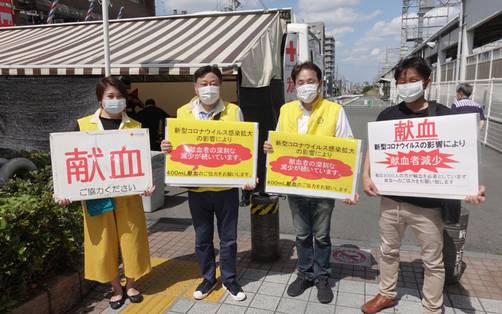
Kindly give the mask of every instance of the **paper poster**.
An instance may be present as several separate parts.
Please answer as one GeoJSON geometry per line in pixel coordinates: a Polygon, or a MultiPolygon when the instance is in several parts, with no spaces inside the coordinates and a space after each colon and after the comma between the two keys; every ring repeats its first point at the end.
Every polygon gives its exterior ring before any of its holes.
{"type": "Polygon", "coordinates": [[[479,133],[478,118],[476,114],[453,115],[390,121],[372,122],[368,124],[369,148],[371,167],[371,177],[381,194],[386,195],[409,196],[454,199],[463,199],[468,195],[477,195],[479,186],[478,179],[478,139],[479,133]]]}
{"type": "Polygon", "coordinates": [[[273,147],[273,153],[268,154],[266,186],[266,192],[271,193],[304,195],[305,196],[343,199],[355,197],[360,160],[361,141],[356,139],[338,138],[334,137],[293,134],[269,131],[269,141],[273,147]]]}
{"type": "Polygon", "coordinates": [[[173,149],[166,159],[166,177],[165,181],[167,184],[189,186],[239,187],[248,183],[253,184],[256,180],[256,162],[258,138],[258,123],[225,121],[167,119],[166,136],[172,144],[173,149]]]}

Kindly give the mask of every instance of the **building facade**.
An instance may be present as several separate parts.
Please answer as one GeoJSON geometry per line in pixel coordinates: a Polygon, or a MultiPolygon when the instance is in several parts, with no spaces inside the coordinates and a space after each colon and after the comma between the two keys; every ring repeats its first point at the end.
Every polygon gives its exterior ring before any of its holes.
{"type": "MultiPolygon", "coordinates": [[[[479,1],[473,0],[462,0],[458,16],[451,20],[434,34],[427,38],[406,56],[421,56],[427,59],[433,67],[432,78],[432,84],[428,92],[428,98],[448,106],[452,104],[456,95],[456,87],[458,83],[464,82],[472,84],[474,88],[472,98],[477,102],[483,105],[485,114],[487,118],[486,127],[482,130],[481,137],[482,142],[498,151],[502,151],[502,1],[496,0],[483,0],[483,5],[479,5],[479,1]]],[[[397,94],[393,77],[393,68],[379,79],[389,89],[388,93],[392,102],[398,102],[397,94]]]]}
{"type": "Polygon", "coordinates": [[[308,23],[310,32],[316,37],[320,39],[321,43],[321,49],[323,56],[323,68],[324,92],[327,97],[331,97],[335,95],[335,79],[334,75],[335,69],[335,39],[333,35],[326,34],[325,30],[325,26],[323,22],[311,22],[313,23],[308,23]]]}
{"type": "Polygon", "coordinates": [[[324,53],[325,73],[324,73],[326,85],[326,89],[327,95],[332,96],[336,96],[335,83],[335,38],[331,35],[327,35],[325,38],[324,53]]]}

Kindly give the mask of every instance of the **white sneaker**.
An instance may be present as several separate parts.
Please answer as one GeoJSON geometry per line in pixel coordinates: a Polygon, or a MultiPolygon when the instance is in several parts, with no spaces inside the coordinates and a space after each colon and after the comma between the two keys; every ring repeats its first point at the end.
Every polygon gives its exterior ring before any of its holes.
{"type": "Polygon", "coordinates": [[[223,286],[226,291],[227,290],[230,295],[234,300],[238,301],[242,301],[246,299],[246,295],[239,284],[235,280],[231,282],[223,283],[223,286]]]}
{"type": "Polygon", "coordinates": [[[197,300],[201,300],[207,297],[211,291],[215,289],[217,285],[217,282],[212,283],[206,279],[204,279],[198,286],[194,292],[193,294],[193,298],[197,300]]]}

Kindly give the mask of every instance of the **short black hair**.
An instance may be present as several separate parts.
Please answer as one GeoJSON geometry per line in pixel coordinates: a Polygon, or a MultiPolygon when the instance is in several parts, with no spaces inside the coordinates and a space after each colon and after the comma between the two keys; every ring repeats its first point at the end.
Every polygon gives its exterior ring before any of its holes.
{"type": "Polygon", "coordinates": [[[316,72],[317,77],[319,81],[322,81],[322,72],[320,68],[314,63],[310,61],[306,61],[306,62],[301,63],[294,66],[291,73],[291,77],[294,83],[295,81],[296,83],[296,78],[299,73],[303,70],[311,70],[316,72]]]}
{"type": "Polygon", "coordinates": [[[149,106],[150,105],[155,106],[156,104],[154,100],[155,99],[147,99],[145,102],[145,106],[149,106]]]}
{"type": "Polygon", "coordinates": [[[471,84],[465,83],[460,83],[456,88],[456,92],[462,92],[466,97],[470,97],[473,91],[473,88],[471,84]]]}
{"type": "Polygon", "coordinates": [[[119,92],[123,98],[127,98],[128,95],[126,86],[125,85],[121,80],[116,77],[108,76],[109,77],[104,77],[98,80],[97,84],[96,85],[96,93],[97,99],[98,101],[102,101],[104,94],[105,91],[108,86],[112,86],[116,88],[119,92]]]}
{"type": "Polygon", "coordinates": [[[401,74],[404,70],[412,68],[416,70],[424,79],[429,79],[432,71],[430,66],[427,60],[421,57],[414,56],[401,60],[397,66],[394,73],[394,77],[397,82],[401,74]]]}
{"type": "Polygon", "coordinates": [[[194,82],[196,82],[198,78],[200,78],[204,76],[209,73],[213,73],[214,74],[218,77],[220,84],[222,83],[223,79],[222,73],[218,67],[217,65],[206,65],[208,66],[199,67],[194,74],[194,82]]]}

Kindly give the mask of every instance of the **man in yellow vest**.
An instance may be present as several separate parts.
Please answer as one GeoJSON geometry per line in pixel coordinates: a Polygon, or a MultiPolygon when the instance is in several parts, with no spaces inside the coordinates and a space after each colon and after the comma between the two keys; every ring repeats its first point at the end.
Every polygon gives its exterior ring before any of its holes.
{"type": "MultiPolygon", "coordinates": [[[[321,303],[330,303],[333,299],[333,294],[328,279],[331,272],[330,267],[331,244],[330,233],[331,218],[335,203],[334,199],[305,197],[296,195],[288,195],[288,201],[291,211],[296,233],[296,246],[298,257],[298,275],[295,281],[291,283],[287,290],[288,295],[295,297],[300,295],[311,286],[316,285],[318,292],[318,298],[321,303]]],[[[330,136],[339,137],[353,137],[349,123],[342,106],[336,103],[322,98],[320,94],[320,88],[322,80],[322,72],[313,62],[305,62],[294,67],[291,76],[296,88],[298,99],[287,103],[281,107],[277,131],[288,133],[330,136]]],[[[272,145],[267,141],[264,145],[264,152],[268,153],[273,151],[272,145]]],[[[348,204],[355,204],[360,196],[356,195],[355,200],[344,200],[348,204]]]]}
{"type": "MultiPolygon", "coordinates": [[[[189,206],[196,235],[195,251],[204,280],[199,285],[193,294],[194,299],[200,300],[206,297],[216,286],[216,266],[213,242],[214,224],[214,216],[216,216],[220,245],[220,266],[223,286],[235,301],[242,301],[247,298],[236,278],[237,228],[239,201],[239,192],[237,188],[225,188],[206,187],[202,188],[190,188],[188,195],[189,206]]],[[[189,103],[179,108],[177,114],[177,119],[195,120],[243,121],[243,114],[237,105],[221,100],[220,95],[220,88],[222,81],[222,72],[215,66],[205,66],[198,69],[194,74],[196,97],[189,103]]],[[[172,150],[172,145],[167,139],[161,142],[162,151],[169,154],[172,150]]],[[[242,189],[253,190],[255,185],[245,185],[242,189]]]]}

